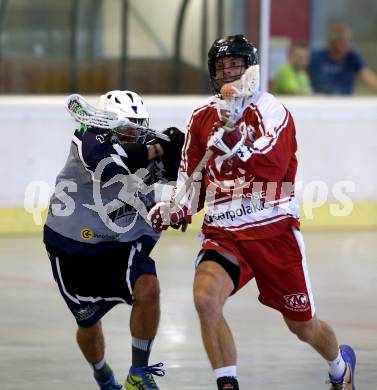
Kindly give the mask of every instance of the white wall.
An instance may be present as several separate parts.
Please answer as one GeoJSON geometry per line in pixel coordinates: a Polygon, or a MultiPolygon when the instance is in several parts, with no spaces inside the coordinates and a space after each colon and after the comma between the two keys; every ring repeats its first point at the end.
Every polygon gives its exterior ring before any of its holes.
{"type": "MultiPolygon", "coordinates": [[[[334,183],[344,180],[355,182],[356,191],[351,197],[356,200],[377,200],[377,98],[312,98],[300,97],[281,99],[294,115],[299,145],[299,165],[298,180],[306,184],[312,181],[321,180],[331,187],[334,183]]],[[[2,96],[0,100],[0,206],[23,206],[25,187],[32,181],[41,180],[52,186],[56,175],[65,162],[74,126],[74,123],[64,108],[65,96],[41,97],[16,97],[2,96]]],[[[183,97],[169,97],[145,96],[151,116],[151,127],[161,129],[174,125],[184,129],[192,108],[206,99],[201,96],[183,97]]],[[[95,104],[96,98],[90,97],[89,101],[95,104]]]]}

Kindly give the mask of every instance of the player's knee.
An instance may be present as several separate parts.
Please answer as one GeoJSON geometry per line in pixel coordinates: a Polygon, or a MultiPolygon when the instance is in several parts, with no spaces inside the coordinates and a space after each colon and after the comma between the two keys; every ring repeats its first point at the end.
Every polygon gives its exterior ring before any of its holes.
{"type": "Polygon", "coordinates": [[[221,309],[219,304],[219,300],[214,291],[209,290],[211,289],[199,288],[194,288],[194,301],[196,309],[199,315],[204,315],[219,312],[221,309]]]}
{"type": "Polygon", "coordinates": [[[135,285],[134,292],[134,296],[135,302],[142,304],[149,305],[159,304],[160,291],[158,279],[153,275],[144,275],[138,279],[135,285]]]}
{"type": "Polygon", "coordinates": [[[288,327],[292,333],[294,333],[299,339],[300,340],[307,343],[311,341],[313,338],[314,333],[315,329],[314,328],[314,324],[312,320],[308,321],[302,322],[287,322],[288,327]]]}
{"type": "Polygon", "coordinates": [[[95,343],[103,337],[101,324],[98,320],[98,322],[92,326],[88,327],[80,327],[79,325],[77,332],[77,339],[79,340],[83,340],[83,339],[87,342],[91,343],[95,343]]]}

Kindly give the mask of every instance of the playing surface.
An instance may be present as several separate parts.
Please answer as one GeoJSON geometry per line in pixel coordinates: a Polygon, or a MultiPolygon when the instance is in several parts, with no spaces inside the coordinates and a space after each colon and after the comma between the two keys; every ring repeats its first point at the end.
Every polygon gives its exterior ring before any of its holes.
{"type": "MultiPolygon", "coordinates": [[[[0,368],[1,388],[9,390],[87,390],[96,388],[89,367],[82,358],[75,342],[75,323],[58,292],[50,273],[49,261],[39,238],[0,238],[0,368]]],[[[353,344],[358,358],[356,388],[362,390],[375,390],[377,381],[376,363],[377,359],[377,263],[375,254],[377,250],[377,231],[372,232],[324,233],[304,233],[307,249],[308,262],[318,315],[335,327],[340,342],[353,344]]],[[[326,389],[326,365],[317,354],[289,333],[278,313],[261,305],[256,299],[257,292],[254,281],[228,301],[226,315],[234,332],[239,354],[239,377],[242,390],[260,390],[268,388],[279,390],[315,390],[326,389]]],[[[191,287],[194,269],[193,264],[199,245],[195,235],[171,234],[164,237],[153,252],[160,277],[162,294],[162,313],[161,324],[151,357],[151,363],[164,361],[168,374],[158,381],[162,390],[204,390],[216,388],[208,362],[201,344],[198,321],[192,301],[191,287]]],[[[119,305],[104,318],[104,327],[107,338],[107,358],[120,380],[124,381],[130,361],[130,337],[128,329],[129,306],[119,305]]]]}

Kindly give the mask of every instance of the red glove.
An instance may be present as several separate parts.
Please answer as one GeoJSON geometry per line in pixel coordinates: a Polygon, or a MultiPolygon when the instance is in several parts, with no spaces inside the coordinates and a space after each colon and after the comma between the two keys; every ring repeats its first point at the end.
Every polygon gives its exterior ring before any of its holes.
{"type": "Polygon", "coordinates": [[[237,152],[234,148],[238,143],[243,144],[245,141],[245,133],[241,130],[240,126],[236,125],[233,130],[229,131],[222,132],[222,122],[216,122],[209,136],[208,142],[207,144],[209,149],[210,149],[217,155],[224,156],[224,160],[231,158],[237,152]]]}
{"type": "Polygon", "coordinates": [[[187,229],[187,227],[191,222],[191,217],[186,206],[172,206],[167,202],[160,202],[155,205],[148,213],[148,219],[151,223],[152,227],[157,231],[165,230],[170,226],[176,229],[180,228],[184,233],[187,229]]]}
{"type": "Polygon", "coordinates": [[[238,125],[236,125],[234,130],[230,132],[225,132],[223,138],[224,143],[231,149],[242,139],[243,135],[238,125]]]}

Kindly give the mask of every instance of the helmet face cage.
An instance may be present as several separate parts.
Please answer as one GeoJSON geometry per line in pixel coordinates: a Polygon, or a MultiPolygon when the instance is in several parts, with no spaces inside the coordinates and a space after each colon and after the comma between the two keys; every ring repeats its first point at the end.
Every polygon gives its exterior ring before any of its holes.
{"type": "MultiPolygon", "coordinates": [[[[127,119],[131,122],[144,127],[149,127],[149,115],[143,101],[139,95],[131,91],[127,91],[113,90],[101,96],[99,104],[100,108],[116,113],[119,119],[127,119]]],[[[144,129],[130,126],[124,126],[111,130],[116,140],[120,143],[145,143],[147,137],[147,133],[144,129]]]]}
{"type": "MultiPolygon", "coordinates": [[[[239,34],[239,35],[228,36],[224,38],[217,39],[211,47],[208,53],[208,68],[211,82],[211,86],[215,94],[220,94],[220,89],[224,82],[222,79],[216,79],[216,63],[218,59],[229,57],[239,58],[243,58],[245,62],[245,69],[246,69],[253,65],[257,65],[259,63],[258,59],[257,50],[243,35],[239,34]]],[[[241,71],[239,76],[235,76],[233,80],[228,80],[227,82],[233,81],[241,77],[241,71]]]]}
{"type": "MultiPolygon", "coordinates": [[[[119,127],[112,130],[113,133],[116,139],[120,144],[129,143],[145,143],[148,135],[147,131],[141,128],[126,126],[124,127],[119,127]]],[[[140,126],[145,127],[149,127],[149,119],[141,119],[127,118],[132,122],[140,126]]]]}

